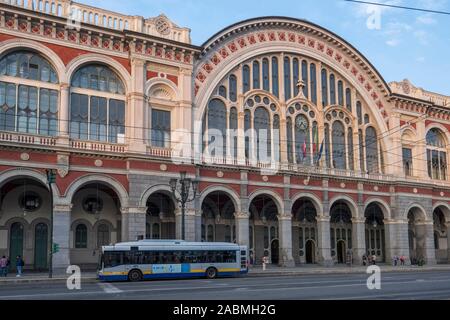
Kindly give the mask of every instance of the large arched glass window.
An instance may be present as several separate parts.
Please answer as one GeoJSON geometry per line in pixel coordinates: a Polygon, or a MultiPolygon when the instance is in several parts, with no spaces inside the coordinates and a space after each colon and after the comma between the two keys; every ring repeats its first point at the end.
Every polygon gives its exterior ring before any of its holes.
{"type": "Polygon", "coordinates": [[[299,90],[299,86],[298,88],[297,84],[300,79],[300,69],[299,62],[298,58],[294,58],[292,63],[293,65],[293,71],[294,97],[298,96],[299,90]]]}
{"type": "Polygon", "coordinates": [[[321,74],[322,95],[322,106],[324,107],[328,105],[328,78],[326,69],[322,69],[321,74]]]}
{"type": "Polygon", "coordinates": [[[259,62],[255,60],[253,63],[253,89],[260,89],[260,66],[259,62]]]}
{"type": "Polygon", "coordinates": [[[12,131],[49,136],[56,136],[58,133],[58,105],[59,95],[58,78],[55,70],[48,61],[38,54],[30,51],[18,51],[6,55],[0,59],[0,130],[5,131],[12,131]],[[22,79],[30,80],[34,83],[27,82],[24,86],[22,79]]]}
{"type": "Polygon", "coordinates": [[[251,114],[250,110],[245,110],[244,113],[244,120],[245,140],[245,155],[246,159],[249,159],[250,158],[251,138],[251,122],[252,122],[251,118],[251,114]]]}
{"type": "Polygon", "coordinates": [[[340,169],[346,169],[346,158],[345,133],[345,129],[343,124],[339,121],[335,121],[333,124],[332,132],[333,146],[332,144],[333,162],[333,168],[340,169]]]}
{"type": "Polygon", "coordinates": [[[269,65],[269,61],[266,57],[265,59],[264,57],[262,65],[263,77],[263,89],[266,91],[270,92],[270,84],[269,65]]]}
{"type": "Polygon", "coordinates": [[[230,75],[229,80],[229,89],[230,99],[232,102],[236,102],[237,100],[237,79],[235,75],[230,75]]]}
{"type": "Polygon", "coordinates": [[[208,136],[209,155],[217,157],[222,157],[226,156],[226,140],[227,118],[227,112],[225,104],[221,100],[217,99],[213,99],[209,104],[208,109],[208,136]]]}
{"type": "Polygon", "coordinates": [[[272,60],[272,93],[277,97],[279,97],[279,76],[278,63],[278,59],[275,57],[273,57],[272,60]]]}
{"type": "Polygon", "coordinates": [[[317,104],[317,86],[316,69],[316,65],[312,63],[310,66],[310,74],[311,82],[310,80],[311,90],[311,101],[315,104],[317,104]]]}
{"type": "Polygon", "coordinates": [[[352,89],[348,88],[346,90],[346,106],[349,111],[352,112],[352,103],[351,90],[352,89]]]}
{"type": "Polygon", "coordinates": [[[284,60],[284,84],[285,96],[285,100],[289,100],[291,97],[291,68],[290,59],[289,57],[285,57],[284,60]]]}
{"type": "Polygon", "coordinates": [[[301,114],[296,117],[295,122],[295,145],[296,159],[298,164],[304,164],[304,165],[308,164],[309,155],[310,155],[309,149],[310,145],[310,123],[308,119],[305,115],[301,114]]]}
{"type": "Polygon", "coordinates": [[[245,93],[249,91],[250,91],[250,68],[248,65],[244,65],[244,66],[242,70],[243,91],[245,93]]]}
{"type": "MultiPolygon", "coordinates": [[[[308,64],[306,60],[303,60],[302,63],[302,79],[304,83],[303,92],[304,95],[307,99],[309,95],[308,94],[308,64]]],[[[296,83],[295,84],[296,86],[296,83]]]]}
{"type": "Polygon", "coordinates": [[[440,180],[447,180],[447,160],[446,141],[442,132],[438,128],[433,128],[428,132],[426,137],[427,147],[427,160],[428,174],[431,179],[440,180]]]}
{"type": "Polygon", "coordinates": [[[352,128],[348,128],[347,138],[348,152],[348,165],[350,170],[354,170],[354,149],[353,136],[353,132],[352,128]]]}
{"type": "Polygon", "coordinates": [[[103,65],[88,65],[79,69],[72,78],[70,124],[70,136],[75,139],[91,140],[98,141],[116,143],[124,143],[125,125],[125,94],[124,85],[115,72],[108,67],[103,65]],[[86,89],[93,92],[86,93],[86,89]]]}
{"type": "Polygon", "coordinates": [[[366,130],[365,144],[366,150],[366,166],[368,173],[379,173],[379,157],[378,142],[376,130],[372,127],[368,127],[366,130]]]}
{"type": "Polygon", "coordinates": [[[287,155],[288,161],[289,163],[293,163],[293,146],[292,121],[291,117],[287,117],[286,125],[287,135],[287,155]]]}
{"type": "Polygon", "coordinates": [[[258,107],[254,113],[254,128],[256,136],[256,147],[257,157],[258,161],[270,162],[271,158],[271,133],[270,116],[268,111],[263,107],[258,107]]]}
{"type": "Polygon", "coordinates": [[[233,106],[230,110],[230,115],[229,124],[231,132],[230,134],[231,140],[230,142],[231,144],[230,148],[232,157],[235,158],[238,156],[238,151],[237,153],[238,147],[238,138],[237,134],[238,124],[238,113],[236,108],[233,106]]]}
{"type": "Polygon", "coordinates": [[[343,83],[340,79],[338,82],[338,105],[343,106],[344,106],[344,94],[343,83]]]}
{"type": "Polygon", "coordinates": [[[325,136],[325,151],[324,149],[325,155],[326,165],[329,169],[331,166],[330,147],[330,131],[329,124],[325,124],[324,134],[325,136]]]}
{"type": "Polygon", "coordinates": [[[87,248],[87,228],[85,224],[78,224],[75,231],[75,248],[80,249],[87,248]]]}
{"type": "Polygon", "coordinates": [[[334,74],[331,74],[330,77],[330,103],[331,105],[335,105],[336,103],[336,85],[335,78],[334,74]]]}

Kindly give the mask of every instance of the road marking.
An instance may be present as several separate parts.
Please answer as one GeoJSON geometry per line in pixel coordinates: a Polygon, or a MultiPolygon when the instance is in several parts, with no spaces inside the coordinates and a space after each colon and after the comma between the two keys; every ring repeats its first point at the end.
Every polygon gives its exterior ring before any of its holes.
{"type": "Polygon", "coordinates": [[[119,289],[113,285],[109,283],[99,283],[98,285],[103,289],[105,293],[112,294],[121,293],[124,291],[120,289],[119,289]]]}

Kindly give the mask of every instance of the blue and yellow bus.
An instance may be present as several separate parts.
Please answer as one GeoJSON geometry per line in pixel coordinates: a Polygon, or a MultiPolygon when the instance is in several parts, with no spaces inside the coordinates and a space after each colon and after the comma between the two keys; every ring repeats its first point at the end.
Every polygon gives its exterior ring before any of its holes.
{"type": "Polygon", "coordinates": [[[202,243],[173,240],[142,240],[137,242],[121,243],[103,247],[98,270],[98,278],[102,281],[138,281],[154,279],[195,278],[205,277],[211,279],[218,277],[232,277],[248,273],[248,247],[229,243],[202,243]]]}

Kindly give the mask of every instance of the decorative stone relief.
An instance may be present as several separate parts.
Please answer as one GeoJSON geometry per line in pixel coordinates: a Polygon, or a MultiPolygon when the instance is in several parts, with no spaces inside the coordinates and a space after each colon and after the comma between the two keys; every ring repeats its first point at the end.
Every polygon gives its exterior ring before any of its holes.
{"type": "Polygon", "coordinates": [[[27,153],[23,153],[20,155],[20,159],[23,161],[28,161],[30,159],[30,155],[27,153]]]}
{"type": "Polygon", "coordinates": [[[224,173],[222,171],[218,171],[217,173],[217,177],[222,178],[224,177],[224,173]]]}
{"type": "Polygon", "coordinates": [[[94,163],[96,167],[102,167],[103,165],[103,161],[99,159],[95,160],[95,163],[94,163]]]}
{"type": "Polygon", "coordinates": [[[57,171],[60,177],[62,178],[66,177],[69,172],[69,155],[65,154],[58,154],[57,157],[57,167],[58,167],[57,171]]]}
{"type": "Polygon", "coordinates": [[[165,164],[161,164],[160,166],[160,170],[163,171],[167,171],[168,169],[167,165],[165,164]]]}

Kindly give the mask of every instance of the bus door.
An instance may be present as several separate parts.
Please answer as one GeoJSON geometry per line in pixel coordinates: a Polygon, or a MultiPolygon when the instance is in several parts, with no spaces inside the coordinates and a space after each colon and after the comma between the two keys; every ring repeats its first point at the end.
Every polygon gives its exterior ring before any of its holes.
{"type": "Polygon", "coordinates": [[[240,250],[240,266],[241,272],[247,272],[248,270],[248,257],[247,248],[243,247],[241,247],[240,250]]]}

